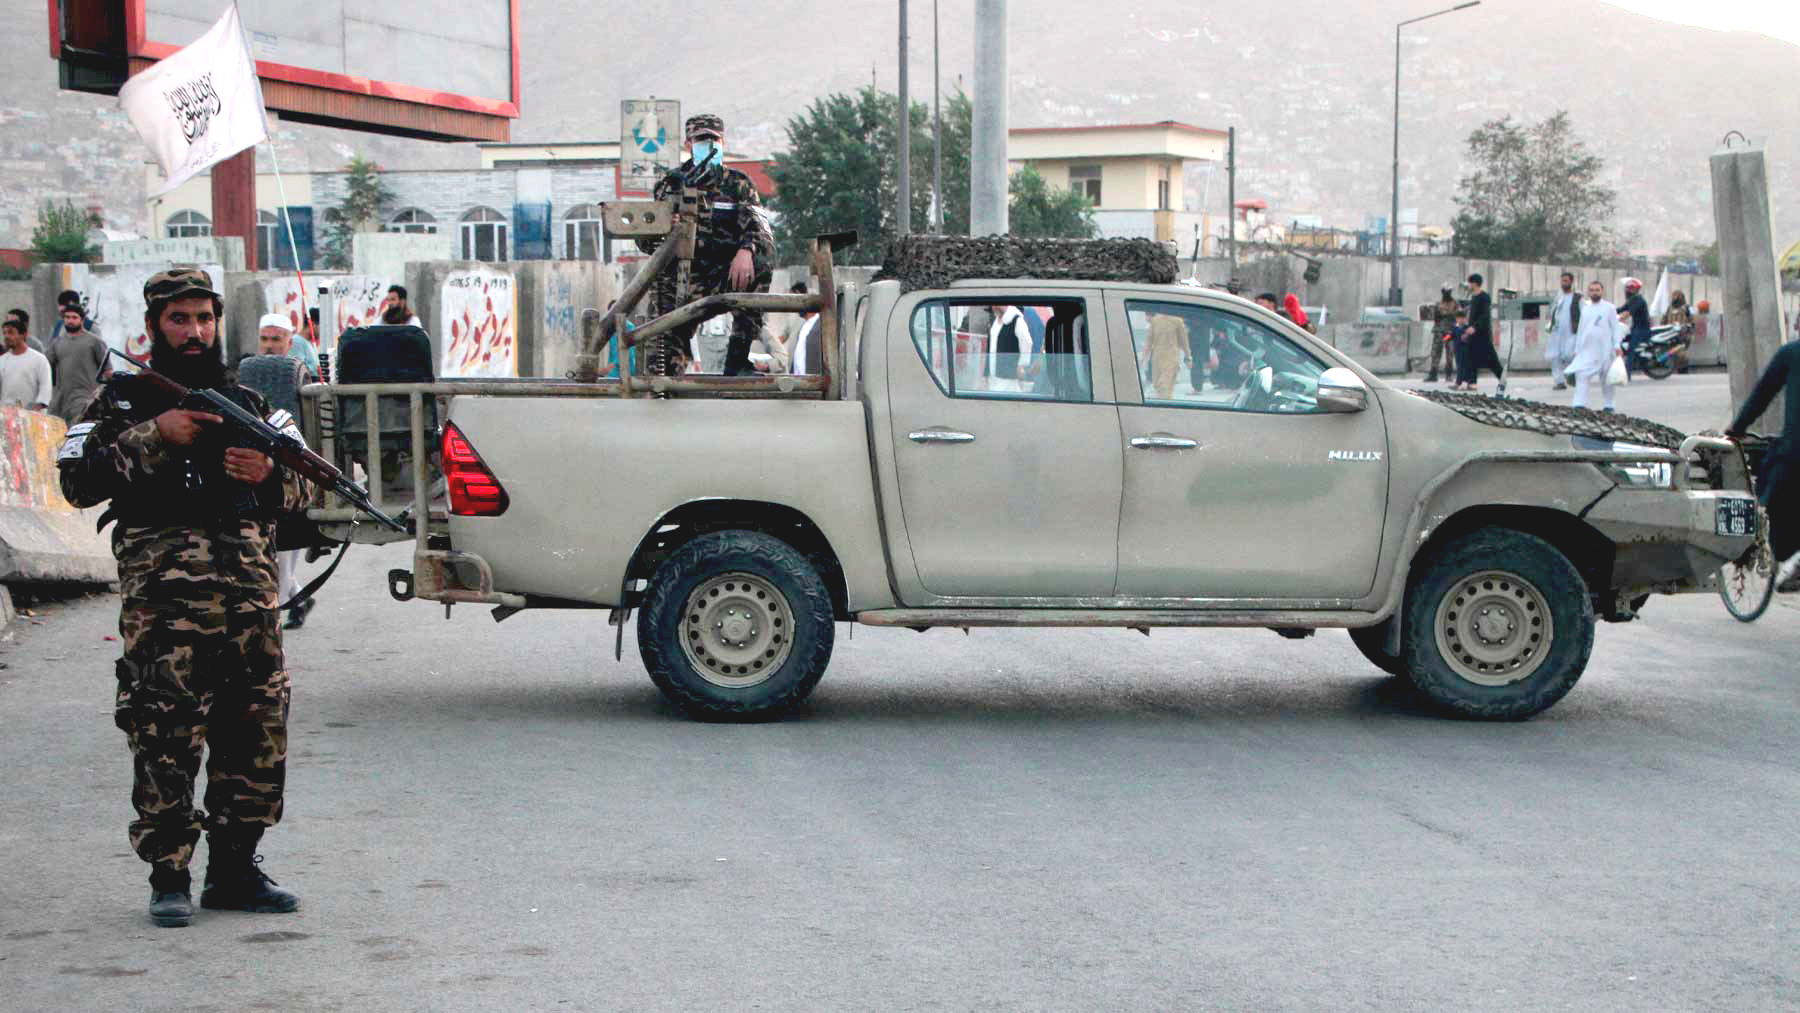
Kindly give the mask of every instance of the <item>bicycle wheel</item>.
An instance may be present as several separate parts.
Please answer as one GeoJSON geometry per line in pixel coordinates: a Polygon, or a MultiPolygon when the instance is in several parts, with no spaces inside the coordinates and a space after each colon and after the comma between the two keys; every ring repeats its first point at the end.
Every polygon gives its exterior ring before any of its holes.
{"type": "Polygon", "coordinates": [[[1760,539],[1745,559],[1723,565],[1719,574],[1719,592],[1725,606],[1732,616],[1741,622],[1750,623],[1760,618],[1769,606],[1774,593],[1776,571],[1772,552],[1765,537],[1760,539]]]}

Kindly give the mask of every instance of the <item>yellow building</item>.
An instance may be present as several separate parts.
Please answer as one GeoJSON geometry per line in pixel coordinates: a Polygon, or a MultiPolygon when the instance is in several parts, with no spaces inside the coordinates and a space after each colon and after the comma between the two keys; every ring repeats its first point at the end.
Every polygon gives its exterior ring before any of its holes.
{"type": "Polygon", "coordinates": [[[1225,162],[1227,132],[1171,121],[1151,123],[1072,127],[1010,129],[1008,162],[1031,166],[1052,186],[1079,191],[1095,205],[1095,221],[1103,237],[1136,237],[1185,242],[1202,219],[1202,210],[1184,206],[1184,175],[1187,162],[1225,162]]]}

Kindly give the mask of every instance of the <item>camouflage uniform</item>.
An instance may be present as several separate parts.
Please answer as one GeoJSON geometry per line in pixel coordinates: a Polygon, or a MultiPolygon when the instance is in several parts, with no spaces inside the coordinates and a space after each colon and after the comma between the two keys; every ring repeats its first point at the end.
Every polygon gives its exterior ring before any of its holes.
{"type": "Polygon", "coordinates": [[[1449,340],[1460,307],[1454,299],[1441,299],[1434,309],[1428,379],[1436,380],[1441,356],[1445,372],[1454,375],[1455,369],[1449,340]]]}
{"type": "MultiPolygon", "coordinates": [[[[678,200],[684,187],[690,186],[702,192],[694,258],[690,266],[693,299],[731,291],[728,269],[739,250],[751,250],[754,263],[752,283],[743,291],[768,292],[771,283],[773,238],[761,211],[759,193],[746,173],[724,166],[697,170],[691,158],[657,184],[653,194],[656,200],[678,200]]],[[[750,374],[749,351],[751,342],[762,333],[763,311],[733,310],[733,328],[723,370],[728,375],[750,374]]],[[[677,308],[675,267],[665,270],[655,283],[653,313],[659,315],[677,308]]],[[[686,127],[689,133],[698,128],[723,132],[720,118],[704,114],[689,118],[686,127]]],[[[686,350],[698,323],[673,332],[669,340],[686,350]]],[[[643,252],[655,252],[664,237],[637,240],[643,252]]]]}
{"type": "MultiPolygon", "coordinates": [[[[250,842],[281,818],[287,744],[289,684],[281,650],[273,518],[276,512],[301,508],[307,491],[303,478],[277,466],[269,479],[255,488],[227,479],[223,470],[224,442],[211,440],[180,447],[163,440],[153,419],[175,403],[137,376],[115,375],[91,404],[59,454],[62,492],[76,506],[89,507],[109,500],[122,600],[120,627],[125,656],[118,661],[115,723],[125,732],[134,761],[132,848],[152,865],[185,870],[201,831],[250,842]],[[204,812],[194,805],[194,784],[207,746],[204,812]]],[[[229,386],[220,392],[279,428],[292,422],[248,388],[229,386]]]]}

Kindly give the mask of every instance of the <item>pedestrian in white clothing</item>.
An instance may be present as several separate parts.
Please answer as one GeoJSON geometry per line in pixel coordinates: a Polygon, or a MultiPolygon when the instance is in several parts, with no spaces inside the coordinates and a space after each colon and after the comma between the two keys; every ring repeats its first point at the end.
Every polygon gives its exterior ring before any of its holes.
{"type": "Polygon", "coordinates": [[[1563,272],[1560,279],[1561,290],[1554,301],[1550,317],[1550,329],[1547,342],[1547,353],[1555,390],[1566,389],[1565,370],[1576,354],[1576,337],[1581,318],[1581,295],[1574,291],[1575,276],[1569,272],[1563,272]]]}
{"type": "Polygon", "coordinates": [[[1579,326],[1576,336],[1574,357],[1565,370],[1575,383],[1574,407],[1589,408],[1589,395],[1592,386],[1597,379],[1602,391],[1604,411],[1613,411],[1615,407],[1615,388],[1608,378],[1608,370],[1614,358],[1618,356],[1623,330],[1615,306],[1604,298],[1604,287],[1597,281],[1588,285],[1588,301],[1581,308],[1579,326]]]}
{"type": "Polygon", "coordinates": [[[9,404],[42,411],[48,408],[53,398],[52,370],[49,361],[44,354],[30,347],[27,342],[24,326],[17,318],[8,317],[3,324],[4,347],[0,349],[0,404],[9,404]]]}

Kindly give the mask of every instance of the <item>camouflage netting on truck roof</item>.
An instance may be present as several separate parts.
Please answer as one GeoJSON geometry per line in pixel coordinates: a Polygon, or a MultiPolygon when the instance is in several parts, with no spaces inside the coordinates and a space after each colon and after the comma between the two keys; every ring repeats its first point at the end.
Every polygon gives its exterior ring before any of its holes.
{"type": "Polygon", "coordinates": [[[875,280],[899,279],[904,290],[946,287],[956,281],[975,278],[1014,278],[1113,281],[1172,284],[1178,276],[1177,258],[1170,246],[1145,239],[1106,239],[1084,240],[1044,239],[1003,236],[977,237],[915,235],[896,240],[875,280]]]}
{"type": "Polygon", "coordinates": [[[1519,399],[1504,399],[1474,394],[1432,390],[1409,390],[1412,394],[1445,406],[1481,423],[1507,428],[1626,442],[1643,446],[1678,449],[1686,436],[1679,431],[1643,418],[1519,399]]]}

